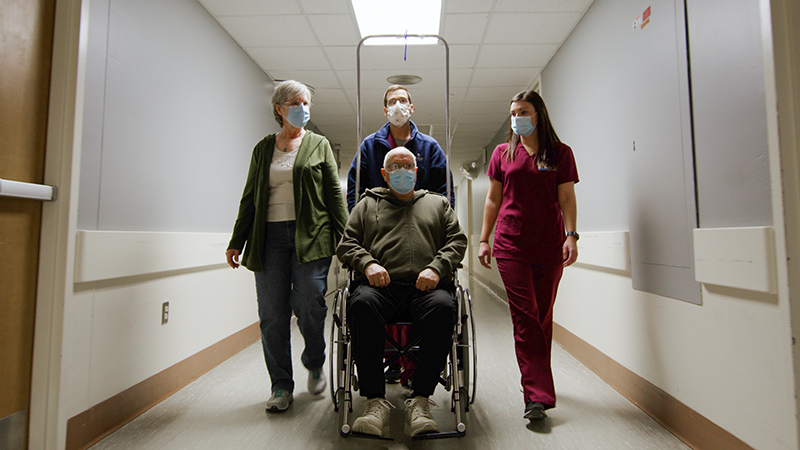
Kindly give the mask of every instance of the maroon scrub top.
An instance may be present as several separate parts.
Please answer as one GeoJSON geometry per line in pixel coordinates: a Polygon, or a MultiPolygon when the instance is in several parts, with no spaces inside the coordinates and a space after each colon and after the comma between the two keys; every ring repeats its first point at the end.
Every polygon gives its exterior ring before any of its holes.
{"type": "Polygon", "coordinates": [[[565,144],[559,142],[557,168],[553,170],[539,169],[532,158],[526,151],[520,142],[513,161],[508,161],[504,153],[509,144],[498,145],[491,158],[487,172],[489,177],[502,183],[502,200],[496,224],[493,252],[495,258],[520,260],[534,264],[552,264],[561,263],[563,259],[562,248],[566,237],[561,209],[558,200],[558,185],[568,182],[579,182],[573,151],[565,144]]]}

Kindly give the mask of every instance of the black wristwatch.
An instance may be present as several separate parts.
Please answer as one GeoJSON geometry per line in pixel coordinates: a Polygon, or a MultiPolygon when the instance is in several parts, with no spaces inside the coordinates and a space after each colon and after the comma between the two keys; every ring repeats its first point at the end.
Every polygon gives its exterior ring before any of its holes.
{"type": "Polygon", "coordinates": [[[566,233],[566,236],[574,236],[576,240],[576,241],[580,239],[579,233],[576,231],[570,231],[566,233]]]}

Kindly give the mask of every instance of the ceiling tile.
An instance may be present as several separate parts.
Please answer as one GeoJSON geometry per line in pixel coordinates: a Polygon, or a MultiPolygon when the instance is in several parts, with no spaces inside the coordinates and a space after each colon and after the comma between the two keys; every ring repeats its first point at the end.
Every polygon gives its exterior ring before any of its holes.
{"type": "Polygon", "coordinates": [[[340,84],[336,77],[334,72],[330,71],[312,70],[292,70],[274,69],[269,73],[273,78],[282,80],[289,79],[294,79],[304,83],[310,85],[316,89],[323,89],[340,88],[340,84]]]}
{"type": "Polygon", "coordinates": [[[527,88],[526,84],[521,86],[487,87],[470,87],[466,97],[466,102],[504,102],[504,104],[508,105],[508,101],[517,93],[527,88]]]}
{"type": "Polygon", "coordinates": [[[486,68],[515,68],[544,67],[555,53],[560,44],[503,44],[499,45],[483,45],[475,67],[486,68]]]}
{"type": "Polygon", "coordinates": [[[450,69],[450,80],[451,92],[453,87],[467,87],[469,84],[473,73],[473,69],[450,69]]]}
{"type": "MultiPolygon", "coordinates": [[[[349,0],[300,0],[300,3],[304,11],[309,14],[344,14],[349,15],[353,13],[352,7],[349,0]]],[[[269,2],[264,2],[260,0],[264,3],[271,3],[272,0],[269,2]]]]}
{"type": "Polygon", "coordinates": [[[339,46],[353,46],[357,45],[360,39],[358,32],[357,26],[349,15],[309,15],[308,18],[320,42],[324,46],[330,45],[339,46]]]}
{"type": "Polygon", "coordinates": [[[540,71],[539,68],[522,69],[506,68],[499,69],[475,69],[473,74],[471,86],[476,87],[503,86],[530,86],[540,71]]]}
{"type": "Polygon", "coordinates": [[[301,15],[284,15],[282,16],[226,16],[217,18],[219,22],[242,47],[266,46],[284,46],[289,44],[293,46],[316,46],[317,43],[305,18],[301,15]]]}
{"type": "Polygon", "coordinates": [[[198,0],[214,17],[226,16],[245,15],[264,15],[287,14],[298,14],[301,12],[296,0],[271,0],[268,2],[261,0],[198,0]]]}
{"type": "Polygon", "coordinates": [[[459,104],[464,101],[466,94],[467,88],[463,87],[455,86],[451,85],[450,93],[451,95],[451,104],[459,104]]]}
{"type": "Polygon", "coordinates": [[[489,14],[485,13],[479,14],[447,14],[444,19],[443,31],[442,35],[447,41],[449,45],[462,44],[480,44],[483,36],[483,32],[489,18],[489,14]]]}
{"type": "Polygon", "coordinates": [[[315,124],[317,121],[324,122],[326,125],[351,127],[354,133],[355,131],[355,116],[349,112],[349,108],[345,111],[349,114],[342,114],[341,112],[334,114],[323,114],[317,110],[316,105],[312,105],[311,112],[315,124]]]}
{"type": "Polygon", "coordinates": [[[479,45],[473,44],[458,44],[454,45],[449,45],[450,51],[450,65],[451,69],[466,68],[471,68],[475,66],[476,60],[478,53],[479,45]]]}
{"type": "Polygon", "coordinates": [[[497,114],[492,114],[490,115],[484,115],[484,120],[478,123],[468,123],[460,121],[456,129],[460,132],[466,132],[464,131],[475,132],[484,134],[491,133],[492,136],[502,124],[507,117],[507,115],[504,117],[497,114]],[[492,117],[499,119],[491,120],[486,117],[492,117]]]}
{"type": "Polygon", "coordinates": [[[492,3],[491,1],[483,0],[458,0],[454,1],[446,1],[446,13],[474,13],[487,12],[491,11],[492,3]]]}
{"type": "MultiPolygon", "coordinates": [[[[509,115],[508,110],[504,113],[500,114],[489,114],[485,113],[479,114],[462,114],[459,118],[459,123],[467,124],[484,123],[488,122],[496,124],[501,124],[507,119],[509,115]]],[[[494,127],[496,128],[499,126],[497,125],[494,127]]]]}
{"type": "Polygon", "coordinates": [[[515,93],[508,95],[508,99],[503,101],[485,102],[478,102],[474,101],[464,102],[463,109],[463,114],[509,114],[509,103],[510,99],[515,93]]]}
{"type": "MultiPolygon", "coordinates": [[[[445,128],[446,118],[446,113],[445,108],[434,110],[428,110],[424,113],[415,113],[412,117],[415,123],[422,124],[420,123],[429,124],[438,124],[438,127],[442,129],[442,132],[445,128]]],[[[451,123],[451,129],[453,124],[451,123]]]]}
{"type": "Polygon", "coordinates": [[[331,64],[334,69],[338,71],[355,71],[357,66],[356,53],[356,48],[349,46],[323,46],[324,50],[330,59],[331,64]]]}
{"type": "MultiPolygon", "coordinates": [[[[383,104],[383,98],[385,91],[385,87],[380,88],[382,89],[370,89],[368,90],[362,89],[361,93],[362,111],[373,111],[382,114],[383,104]]],[[[357,89],[347,90],[347,96],[355,106],[357,102],[357,89]]],[[[389,87],[387,82],[386,87],[389,87]]]]}
{"type": "Polygon", "coordinates": [[[357,85],[356,70],[338,70],[334,72],[342,85],[347,92],[348,98],[354,101],[355,99],[355,92],[357,85]]]}
{"type": "MultiPolygon", "coordinates": [[[[476,158],[482,151],[483,147],[487,145],[491,138],[475,137],[457,134],[453,136],[452,143],[452,149],[451,153],[455,156],[456,154],[465,155],[461,157],[467,160],[476,158]],[[474,152],[472,156],[467,156],[469,152],[474,152]]],[[[457,167],[462,163],[454,159],[452,166],[457,167]]]]}
{"type": "Polygon", "coordinates": [[[348,102],[337,103],[333,102],[316,102],[316,98],[314,103],[311,108],[312,114],[323,116],[328,116],[337,114],[342,115],[354,115],[355,111],[352,105],[348,102]]]}
{"type": "Polygon", "coordinates": [[[594,0],[497,0],[494,11],[503,12],[585,12],[594,0]]]}
{"type": "Polygon", "coordinates": [[[559,44],[564,41],[581,17],[581,13],[546,13],[542,14],[526,13],[496,13],[492,17],[487,30],[485,42],[492,44],[544,43],[559,44]]]}
{"type": "Polygon", "coordinates": [[[316,89],[313,102],[316,105],[326,104],[330,103],[337,104],[350,104],[350,102],[347,98],[342,90],[338,89],[326,89],[316,89]]]}
{"type": "Polygon", "coordinates": [[[463,152],[467,148],[480,148],[486,145],[491,139],[485,133],[476,135],[463,132],[457,132],[452,135],[451,141],[452,143],[451,148],[458,149],[459,152],[463,152]]]}
{"type": "Polygon", "coordinates": [[[264,69],[267,73],[271,74],[272,70],[277,70],[285,72],[314,70],[327,69],[328,67],[324,54],[319,47],[250,47],[245,49],[257,64],[264,69]]]}

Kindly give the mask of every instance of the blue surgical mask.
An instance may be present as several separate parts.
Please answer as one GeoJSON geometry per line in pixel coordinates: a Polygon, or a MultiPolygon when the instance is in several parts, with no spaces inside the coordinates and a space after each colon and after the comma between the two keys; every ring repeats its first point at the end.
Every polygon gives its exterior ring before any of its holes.
{"type": "Polygon", "coordinates": [[[536,129],[536,125],[533,125],[531,119],[532,116],[516,116],[512,118],[511,123],[512,129],[515,133],[521,136],[528,136],[532,134],[536,129]]]}
{"type": "Polygon", "coordinates": [[[394,191],[402,195],[409,193],[414,189],[415,183],[415,171],[406,169],[398,169],[392,172],[389,172],[390,177],[389,184],[394,191]]]}
{"type": "Polygon", "coordinates": [[[310,113],[309,106],[305,104],[289,106],[288,109],[287,121],[296,128],[303,128],[310,119],[310,113]]]}

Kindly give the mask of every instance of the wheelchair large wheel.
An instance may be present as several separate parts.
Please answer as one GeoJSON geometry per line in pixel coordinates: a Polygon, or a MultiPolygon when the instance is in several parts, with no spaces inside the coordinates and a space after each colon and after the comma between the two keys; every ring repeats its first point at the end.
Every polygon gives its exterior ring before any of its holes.
{"type": "Polygon", "coordinates": [[[346,351],[346,345],[342,328],[342,310],[345,306],[348,293],[348,288],[337,289],[334,299],[331,329],[329,343],[329,382],[331,398],[334,406],[334,410],[338,412],[344,388],[343,384],[344,380],[344,362],[346,351]]]}
{"type": "Polygon", "coordinates": [[[462,402],[468,410],[470,404],[473,404],[476,396],[477,368],[477,342],[475,330],[475,324],[473,304],[471,294],[468,289],[460,288],[458,293],[457,293],[462,306],[462,315],[461,319],[462,323],[461,332],[459,336],[460,370],[462,374],[463,386],[464,390],[467,395],[468,402],[462,402]]]}

